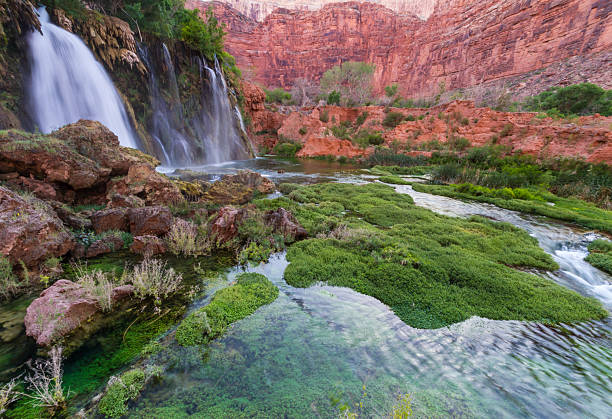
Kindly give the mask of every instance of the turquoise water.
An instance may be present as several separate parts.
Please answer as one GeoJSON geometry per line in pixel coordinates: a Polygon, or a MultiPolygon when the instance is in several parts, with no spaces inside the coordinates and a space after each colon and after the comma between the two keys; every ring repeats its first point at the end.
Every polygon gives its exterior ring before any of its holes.
{"type": "MultiPolygon", "coordinates": [[[[386,417],[401,395],[410,395],[415,417],[570,417],[607,418],[612,410],[612,320],[552,326],[514,321],[493,321],[476,317],[444,329],[420,330],[405,325],[384,304],[348,289],[322,285],[304,289],[289,287],[282,278],[287,263],[283,254],[276,254],[269,262],[248,270],[263,273],[279,287],[281,294],[276,301],[236,324],[220,339],[205,349],[172,346],[148,361],[166,368],[165,379],[148,388],[130,410],[130,417],[260,417],[264,418],[339,417],[338,400],[363,417],[386,417]]],[[[589,237],[569,227],[491,207],[422,194],[414,198],[418,204],[449,215],[462,216],[479,213],[520,226],[536,237],[545,251],[550,252],[562,268],[548,277],[583,294],[598,297],[610,311],[612,303],[608,298],[610,278],[582,261],[589,237]]],[[[337,176],[335,180],[360,181],[356,174],[337,176]]],[[[398,187],[398,193],[414,193],[398,187]]],[[[229,274],[230,280],[239,270],[235,269],[229,274]]]]}

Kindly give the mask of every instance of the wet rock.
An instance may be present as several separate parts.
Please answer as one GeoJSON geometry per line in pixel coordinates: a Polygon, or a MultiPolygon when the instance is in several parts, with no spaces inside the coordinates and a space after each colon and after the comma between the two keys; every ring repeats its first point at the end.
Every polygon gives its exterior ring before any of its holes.
{"type": "Polygon", "coordinates": [[[40,265],[49,258],[63,256],[71,250],[74,244],[71,234],[66,231],[61,221],[51,207],[38,199],[33,197],[24,198],[4,187],[0,187],[0,253],[8,257],[13,264],[24,263],[29,269],[38,270],[40,265]]]}
{"type": "Polygon", "coordinates": [[[99,234],[105,231],[114,230],[125,231],[129,231],[128,209],[124,208],[112,208],[94,212],[90,218],[94,231],[99,234]]]}
{"type": "Polygon", "coordinates": [[[149,235],[158,236],[165,235],[170,229],[173,222],[173,218],[172,214],[168,208],[163,206],[148,206],[150,207],[134,208],[128,210],[129,228],[131,233],[135,236],[142,236],[149,235]]]}
{"type": "Polygon", "coordinates": [[[165,253],[167,249],[163,240],[155,236],[149,235],[143,236],[136,236],[133,238],[133,242],[130,247],[130,251],[134,253],[142,255],[148,257],[156,255],[165,253]]]}
{"type": "MultiPolygon", "coordinates": [[[[62,279],[56,282],[41,293],[40,297],[34,300],[27,309],[24,320],[26,329],[26,334],[34,338],[39,346],[48,347],[61,340],[68,351],[76,346],[78,342],[72,342],[67,338],[76,334],[80,329],[81,335],[89,336],[100,327],[94,320],[102,314],[102,308],[93,294],[84,288],[81,284],[62,279]]],[[[112,303],[115,304],[129,297],[133,292],[133,288],[130,284],[114,288],[111,294],[112,303]]]]}
{"type": "Polygon", "coordinates": [[[267,225],[273,228],[274,231],[281,234],[285,237],[291,237],[298,241],[307,237],[307,232],[299,223],[293,214],[283,208],[279,208],[276,210],[267,211],[264,215],[264,220],[267,225]]]}
{"type": "Polygon", "coordinates": [[[238,208],[227,206],[220,209],[217,216],[213,221],[210,228],[210,233],[216,242],[220,244],[229,242],[235,237],[237,236],[239,226],[248,216],[248,210],[245,208],[238,208]]]}
{"type": "Polygon", "coordinates": [[[204,199],[220,204],[243,204],[253,199],[255,193],[266,194],[274,192],[275,186],[272,181],[255,172],[246,170],[241,171],[234,175],[226,175],[220,180],[212,184],[204,195],[204,199]]]}

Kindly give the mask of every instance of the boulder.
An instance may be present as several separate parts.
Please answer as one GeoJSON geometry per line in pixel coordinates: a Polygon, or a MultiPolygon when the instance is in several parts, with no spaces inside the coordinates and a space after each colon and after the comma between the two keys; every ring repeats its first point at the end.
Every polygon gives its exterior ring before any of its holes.
{"type": "Polygon", "coordinates": [[[61,221],[51,207],[38,199],[33,197],[22,197],[7,188],[0,186],[0,253],[8,257],[12,264],[23,262],[29,269],[37,271],[40,265],[49,258],[63,256],[73,248],[74,244],[72,236],[64,227],[61,221]]]}
{"type": "Polygon", "coordinates": [[[226,175],[220,180],[212,184],[208,190],[204,193],[203,198],[216,203],[225,205],[230,204],[238,205],[243,204],[249,201],[254,197],[255,193],[266,194],[274,192],[275,186],[272,181],[255,172],[245,170],[233,175],[226,175]]]}
{"type": "Polygon", "coordinates": [[[153,235],[158,236],[165,235],[170,229],[173,222],[173,218],[172,214],[168,208],[163,206],[148,206],[150,207],[134,208],[128,209],[129,228],[131,233],[135,236],[153,235]]]}
{"type": "MultiPolygon", "coordinates": [[[[27,335],[33,337],[38,345],[48,348],[57,342],[75,334],[80,328],[86,336],[92,333],[98,328],[94,318],[102,313],[102,308],[93,294],[78,283],[63,279],[56,282],[41,293],[40,297],[34,300],[27,309],[24,320],[27,335]]],[[[123,285],[112,290],[111,297],[113,304],[128,298],[133,292],[133,285],[123,285]]],[[[68,344],[68,349],[73,349],[75,344],[68,344]]],[[[66,345],[69,342],[62,342],[66,345]]]]}
{"type": "Polygon", "coordinates": [[[88,230],[92,228],[92,224],[89,218],[79,213],[75,213],[69,208],[59,202],[55,201],[48,201],[49,205],[51,205],[55,211],[58,216],[64,224],[72,229],[77,231],[81,231],[88,230]]]}
{"type": "Polygon", "coordinates": [[[296,240],[300,240],[307,237],[307,232],[299,223],[293,214],[283,208],[279,208],[276,210],[267,211],[264,215],[264,222],[273,229],[275,233],[279,233],[286,237],[291,237],[296,240]]]}
{"type": "Polygon", "coordinates": [[[124,208],[112,208],[110,209],[106,209],[94,212],[90,218],[94,231],[99,234],[105,231],[114,230],[125,231],[129,231],[128,209],[124,208]]]}
{"type": "Polygon", "coordinates": [[[165,253],[167,249],[163,240],[155,236],[149,235],[143,236],[136,236],[133,238],[133,242],[130,247],[130,251],[134,253],[142,255],[146,257],[154,256],[156,255],[165,253]]]}
{"type": "Polygon", "coordinates": [[[133,208],[146,206],[145,205],[144,201],[140,198],[136,196],[130,195],[127,196],[116,193],[111,196],[108,205],[109,208],[133,208]]]}
{"type": "Polygon", "coordinates": [[[238,208],[227,206],[220,209],[217,216],[213,221],[210,228],[210,234],[218,244],[220,244],[228,242],[238,235],[238,226],[248,217],[248,210],[245,208],[238,208]]]}
{"type": "Polygon", "coordinates": [[[111,234],[90,244],[85,253],[85,257],[92,258],[104,254],[110,253],[119,250],[123,247],[124,243],[121,237],[117,235],[111,234]]]}
{"type": "Polygon", "coordinates": [[[149,164],[142,163],[131,166],[128,171],[127,176],[112,179],[107,186],[107,199],[110,201],[115,194],[126,196],[136,196],[142,199],[146,205],[167,205],[185,201],[178,187],[169,179],[165,176],[159,173],[149,164]]]}

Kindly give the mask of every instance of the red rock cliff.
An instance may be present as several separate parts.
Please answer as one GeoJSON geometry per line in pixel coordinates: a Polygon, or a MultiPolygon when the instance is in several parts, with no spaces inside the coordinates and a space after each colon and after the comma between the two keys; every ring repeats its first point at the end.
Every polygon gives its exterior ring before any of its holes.
{"type": "MultiPolygon", "coordinates": [[[[228,25],[227,50],[237,58],[238,65],[257,81],[269,86],[290,86],[297,77],[316,79],[327,69],[345,60],[367,61],[376,64],[375,83],[378,90],[393,82],[398,82],[404,94],[428,93],[437,89],[441,81],[449,90],[529,72],[575,56],[588,56],[612,49],[612,0],[455,0],[441,7],[439,3],[433,15],[426,21],[407,15],[400,15],[382,6],[370,3],[339,3],[327,5],[317,11],[294,11],[278,9],[258,23],[222,3],[214,3],[216,15],[228,25]]],[[[585,80],[589,79],[589,73],[610,72],[612,81],[612,63],[606,60],[606,66],[585,66],[585,80]]],[[[205,10],[208,4],[195,0],[187,0],[187,7],[205,10]]]]}

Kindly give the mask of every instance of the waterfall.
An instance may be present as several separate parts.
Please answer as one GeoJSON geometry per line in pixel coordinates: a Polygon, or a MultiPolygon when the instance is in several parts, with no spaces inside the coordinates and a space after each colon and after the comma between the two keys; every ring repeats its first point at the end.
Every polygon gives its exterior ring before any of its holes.
{"type": "Polygon", "coordinates": [[[144,46],[140,46],[140,54],[149,71],[149,86],[151,93],[153,115],[150,125],[150,131],[164,165],[174,167],[194,166],[250,158],[249,152],[238,131],[237,122],[243,130],[242,116],[234,111],[229,101],[227,86],[217,61],[214,70],[207,66],[204,60],[196,58],[200,73],[200,78],[203,85],[200,99],[201,111],[194,115],[187,117],[180,97],[175,68],[172,58],[167,46],[162,44],[162,57],[165,70],[162,75],[158,73],[148,51],[144,46]],[[168,95],[164,96],[160,88],[160,76],[166,80],[168,95]]]}
{"type": "Polygon", "coordinates": [[[31,76],[29,86],[29,98],[33,113],[33,118],[40,131],[48,133],[64,125],[83,119],[95,120],[102,123],[118,136],[121,145],[136,148],[137,142],[122,101],[110,78],[85,44],[79,37],[51,23],[46,9],[42,6],[38,11],[42,34],[35,31],[28,35],[29,55],[31,66],[31,76]]]}

